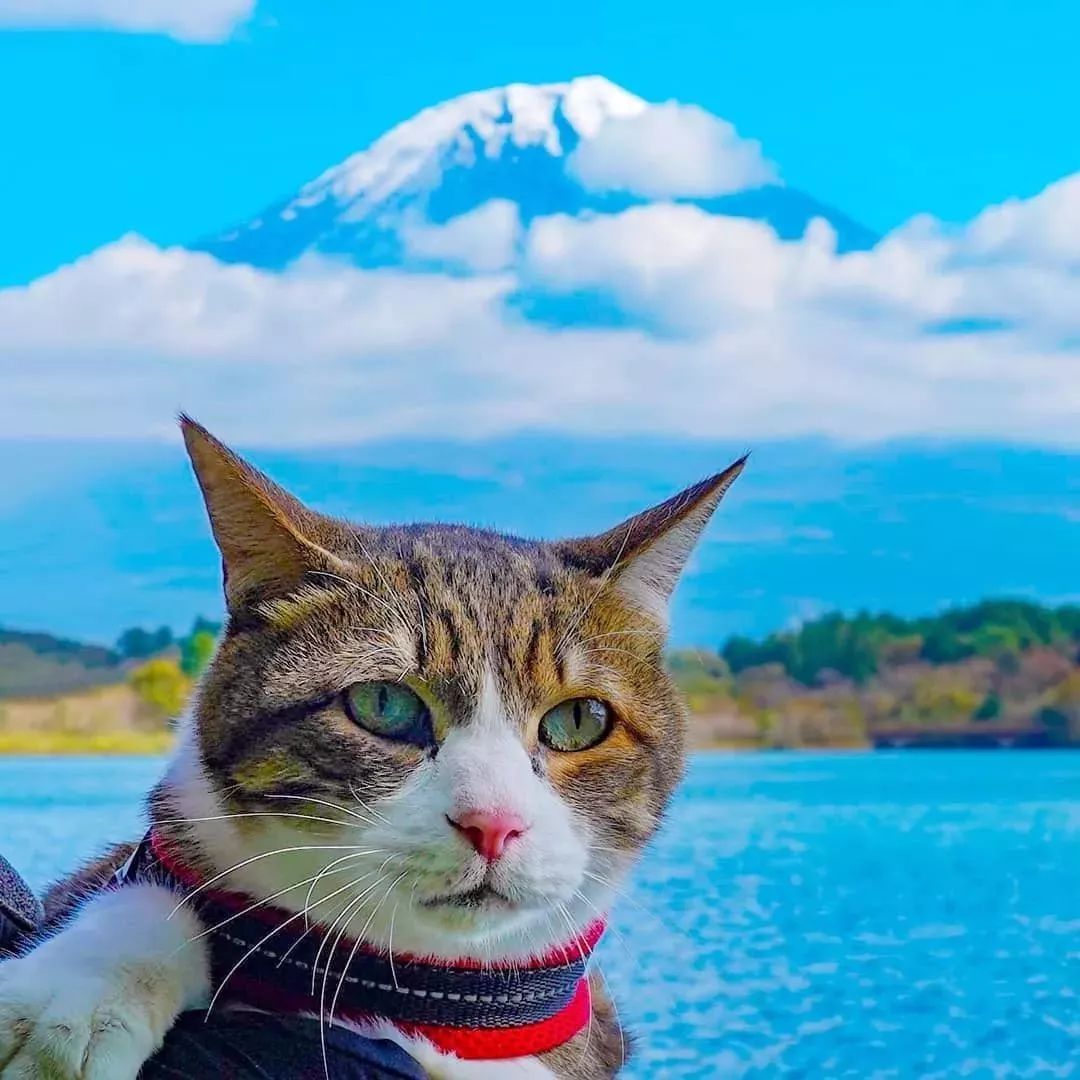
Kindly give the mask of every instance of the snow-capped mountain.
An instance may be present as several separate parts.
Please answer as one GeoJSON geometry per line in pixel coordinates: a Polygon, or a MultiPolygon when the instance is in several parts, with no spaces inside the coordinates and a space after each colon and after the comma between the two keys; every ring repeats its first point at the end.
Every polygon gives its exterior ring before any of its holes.
{"type": "MultiPolygon", "coordinates": [[[[445,224],[490,204],[514,207],[522,223],[550,214],[614,213],[656,199],[628,190],[597,190],[584,184],[570,165],[574,152],[613,121],[630,119],[650,108],[649,103],[599,76],[546,85],[518,84],[464,95],[419,113],[248,222],[192,246],[225,260],[278,269],[310,251],[342,256],[363,267],[430,264],[439,259],[409,243],[410,231],[445,224]]],[[[692,203],[712,213],[767,221],[783,239],[798,239],[814,217],[824,218],[835,228],[839,250],[867,248],[877,240],[873,233],[841,213],[788,186],[773,182],[723,194],[686,196],[671,200],[692,203]]]]}

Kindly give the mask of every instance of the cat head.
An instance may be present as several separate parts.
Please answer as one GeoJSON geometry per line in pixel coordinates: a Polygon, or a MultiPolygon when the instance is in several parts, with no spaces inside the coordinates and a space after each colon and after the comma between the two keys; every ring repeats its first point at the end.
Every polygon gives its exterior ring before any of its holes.
{"type": "Polygon", "coordinates": [[[196,697],[184,757],[172,777],[183,811],[192,821],[189,835],[216,869],[242,863],[224,883],[292,907],[378,944],[416,954],[487,959],[530,955],[568,938],[607,911],[629,865],[653,834],[683,770],[686,712],[663,664],[668,600],[691,548],[743,461],[599,535],[564,541],[530,541],[460,526],[426,525],[380,528],[337,521],[309,510],[187,418],[183,430],[223,562],[229,624],[196,697]]]}

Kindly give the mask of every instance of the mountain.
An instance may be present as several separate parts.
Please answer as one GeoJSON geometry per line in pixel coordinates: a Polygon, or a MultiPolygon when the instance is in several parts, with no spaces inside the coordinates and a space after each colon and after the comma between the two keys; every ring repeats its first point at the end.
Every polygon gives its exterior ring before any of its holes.
{"type": "Polygon", "coordinates": [[[113,651],[98,645],[86,644],[45,633],[22,632],[0,627],[0,699],[12,696],[60,693],[119,681],[123,676],[120,657],[113,651]]]}
{"type": "MultiPolygon", "coordinates": [[[[598,192],[583,186],[566,166],[569,155],[585,140],[594,139],[607,121],[639,115],[650,104],[599,76],[546,85],[518,84],[464,95],[419,113],[249,221],[191,246],[223,259],[277,270],[311,251],[344,258],[364,267],[396,266],[431,269],[433,255],[409,250],[408,231],[426,225],[441,225],[495,202],[512,203],[524,224],[550,214],[614,213],[650,200],[625,192],[598,192]]],[[[836,210],[789,186],[772,183],[715,197],[677,199],[718,214],[766,221],[785,240],[801,237],[811,219],[823,217],[835,228],[839,250],[866,249],[878,239],[874,233],[836,210]]]]}

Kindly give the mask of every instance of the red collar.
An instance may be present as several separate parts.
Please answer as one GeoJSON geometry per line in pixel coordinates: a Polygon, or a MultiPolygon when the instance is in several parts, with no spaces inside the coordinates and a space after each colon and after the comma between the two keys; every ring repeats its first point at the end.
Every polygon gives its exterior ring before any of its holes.
{"type": "MultiPolygon", "coordinates": [[[[279,1014],[309,1013],[318,1016],[329,1003],[320,999],[324,972],[329,970],[330,995],[343,979],[335,1017],[355,1024],[385,1018],[407,1034],[423,1037],[440,1050],[467,1059],[504,1059],[541,1054],[567,1042],[588,1025],[592,1009],[586,962],[606,928],[600,919],[575,940],[526,962],[483,964],[468,959],[446,962],[402,954],[388,955],[344,939],[319,951],[325,940],[318,927],[305,935],[303,921],[286,910],[262,905],[248,912],[253,898],[239,893],[201,889],[192,903],[208,927],[220,928],[210,933],[214,986],[223,986],[221,998],[279,1014]]],[[[123,872],[124,879],[169,876],[181,891],[199,889],[203,879],[158,835],[152,832],[123,872]]]]}

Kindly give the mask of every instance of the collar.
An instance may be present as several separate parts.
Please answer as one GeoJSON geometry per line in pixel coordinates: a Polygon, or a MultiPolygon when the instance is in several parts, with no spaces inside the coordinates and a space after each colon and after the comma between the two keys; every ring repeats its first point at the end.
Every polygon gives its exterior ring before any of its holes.
{"type": "Polygon", "coordinates": [[[263,904],[253,908],[253,898],[239,893],[202,889],[202,879],[158,833],[151,831],[116,876],[116,882],[153,881],[192,897],[191,904],[208,929],[213,984],[219,1001],[242,1004],[278,1014],[328,1015],[335,998],[334,1019],[361,1024],[379,1017],[409,1034],[425,1038],[440,1050],[467,1059],[503,1059],[540,1054],[565,1043],[586,1027],[593,1012],[587,972],[588,960],[605,929],[600,919],[577,938],[527,962],[483,964],[465,959],[447,962],[383,952],[346,938],[330,942],[322,927],[306,927],[301,915],[263,904]]]}

